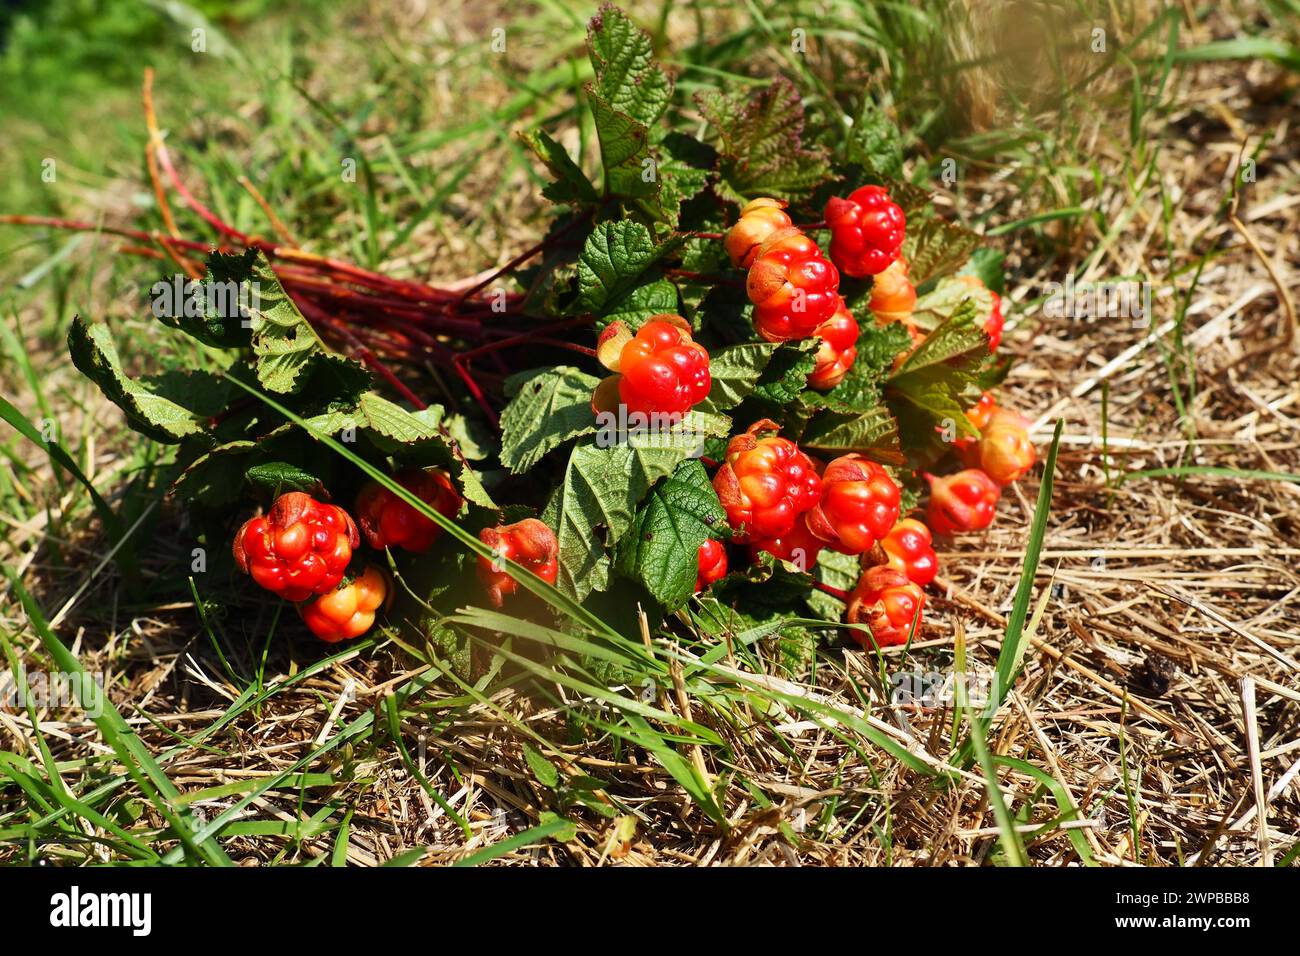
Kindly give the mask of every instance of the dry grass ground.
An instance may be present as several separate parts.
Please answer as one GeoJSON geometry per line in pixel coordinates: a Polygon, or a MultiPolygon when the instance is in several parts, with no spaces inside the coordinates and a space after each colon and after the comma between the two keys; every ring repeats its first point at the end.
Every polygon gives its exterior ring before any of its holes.
{"type": "MultiPolygon", "coordinates": [[[[1144,129],[1158,149],[1135,171],[1120,115],[1100,117],[1084,136],[1095,171],[1080,202],[1101,215],[1046,254],[1042,242],[1006,236],[1011,321],[1004,348],[1018,359],[1006,387],[1007,403],[1035,414],[1044,443],[1057,419],[1066,422],[1034,603],[1040,608],[1023,672],[990,732],[989,749],[1031,769],[1003,768],[999,777],[1032,863],[1134,865],[1267,865],[1295,859],[1300,818],[1300,484],[1240,473],[1300,474],[1300,343],[1285,344],[1288,291],[1300,285],[1300,143],[1294,74],[1259,62],[1192,65],[1176,74],[1178,109],[1144,129]],[[1155,308],[1149,330],[1122,319],[1049,318],[1042,309],[1043,286],[1092,255],[1089,277],[1152,276],[1155,308]],[[1252,241],[1229,222],[1223,205],[1243,138],[1258,157],[1255,182],[1243,186],[1239,215],[1252,241]],[[1192,288],[1194,263],[1211,253],[1192,288]],[[1177,268],[1178,288],[1161,279],[1177,268]]],[[[4,520],[3,558],[28,584],[87,669],[106,675],[112,699],[153,754],[169,752],[165,770],[198,812],[210,819],[271,773],[305,773],[255,798],[223,847],[239,863],[301,862],[321,857],[375,866],[417,847],[422,864],[452,863],[521,833],[560,809],[576,824],[570,838],[502,852],[500,863],[596,865],[975,865],[1004,858],[986,781],[977,771],[941,788],[861,741],[789,714],[730,723],[682,695],[666,694],[667,706],[706,722],[728,745],[695,755],[712,779],[742,777],[749,785],[723,788],[726,830],[707,820],[665,771],[636,748],[578,734],[563,709],[509,684],[486,694],[443,680],[430,684],[396,721],[407,755],[380,732],[331,749],[339,730],[371,714],[386,727],[385,695],[423,669],[393,643],[343,656],[316,670],[317,646],[285,626],[268,646],[247,642],[224,650],[239,673],[261,672],[262,699],[214,729],[233,702],[250,702],[216,653],[182,579],[163,589],[186,549],[169,507],[142,575],[172,598],[146,606],[118,606],[117,583],[93,524],[59,525],[59,539],[42,543],[53,519],[79,492],[70,482],[60,491],[25,489],[49,507],[4,520]],[[586,774],[624,808],[614,820],[572,805],[572,792],[547,786],[525,746],[542,749],[569,781],[586,774]],[[53,552],[79,570],[54,572],[53,552]]],[[[960,638],[976,668],[995,661],[1019,573],[1039,482],[1031,477],[1009,492],[993,529],[940,553],[947,592],[935,598],[909,659],[890,651],[888,669],[951,671],[960,638]]],[[[952,710],[890,707],[875,662],[856,650],[829,648],[810,681],[772,686],[861,711],[929,762],[948,759],[952,710]]],[[[33,343],[33,364],[66,434],[79,436],[98,487],[118,487],[137,461],[119,415],[42,343],[33,343]]],[[[996,212],[992,225],[1033,216],[1013,169],[973,171],[949,200],[996,212]]],[[[67,775],[106,750],[91,722],[72,706],[39,713],[40,728],[67,775]]],[[[27,713],[0,709],[3,747],[40,763],[27,713]]],[[[35,644],[20,608],[9,600],[0,617],[22,648],[35,644]]],[[[224,632],[264,634],[272,621],[267,619],[219,621],[224,632]]],[[[480,251],[484,265],[520,243],[516,234],[480,251]]],[[[486,172],[462,187],[468,200],[497,186],[486,172]]],[[[12,786],[0,798],[11,821],[26,798],[12,786]]],[[[81,860],[84,851],[49,845],[40,853],[81,860]]],[[[15,400],[35,420],[43,411],[29,394],[15,400]]],[[[28,859],[30,847],[14,844],[0,858],[28,859]]],[[[1205,35],[1233,24],[1212,18],[1198,27],[1205,35]]]]}

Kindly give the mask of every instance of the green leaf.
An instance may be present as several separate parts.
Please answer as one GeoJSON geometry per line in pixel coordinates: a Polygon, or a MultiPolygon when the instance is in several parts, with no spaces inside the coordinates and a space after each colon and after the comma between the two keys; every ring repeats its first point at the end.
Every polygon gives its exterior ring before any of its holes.
{"type": "Polygon", "coordinates": [[[255,487],[263,490],[272,497],[291,491],[305,492],[319,497],[324,491],[324,484],[320,478],[310,472],[291,463],[282,461],[275,461],[252,466],[244,473],[245,480],[255,487]]]}
{"type": "Polygon", "coordinates": [[[988,289],[1000,295],[1005,293],[1004,253],[990,247],[980,247],[974,251],[966,265],[959,271],[961,275],[973,275],[979,278],[988,289]]]}
{"type": "Polygon", "coordinates": [[[519,132],[520,139],[532,149],[547,167],[554,180],[541,190],[544,197],[556,203],[579,204],[596,202],[598,198],[595,188],[581,169],[572,159],[563,147],[542,130],[519,132]]]}
{"type": "Polygon", "coordinates": [[[651,126],[661,117],[672,96],[672,81],[654,61],[652,44],[648,35],[634,24],[622,10],[606,2],[589,24],[587,43],[591,62],[596,74],[593,90],[613,108],[644,126],[651,126]]]}
{"type": "Polygon", "coordinates": [[[898,419],[904,447],[923,463],[939,457],[946,449],[944,438],[978,437],[964,410],[977,401],[980,395],[979,376],[980,367],[988,355],[987,338],[976,321],[977,310],[974,298],[967,297],[949,317],[937,327],[886,382],[885,393],[891,409],[898,419]]]}
{"type": "Polygon", "coordinates": [[[90,322],[78,315],[70,326],[67,342],[74,366],[100,387],[106,397],[121,408],[136,431],[163,443],[177,443],[186,438],[210,439],[208,418],[224,408],[229,394],[229,386],[224,380],[205,372],[172,372],[136,380],[123,373],[119,357],[107,326],[90,322]]]}
{"type": "Polygon", "coordinates": [[[860,453],[885,464],[901,464],[903,460],[897,422],[882,397],[880,379],[898,353],[911,344],[910,337],[900,323],[880,328],[868,321],[859,338],[857,359],[843,381],[825,394],[807,390],[803,395],[804,405],[821,410],[807,425],[800,440],[804,444],[830,454],[860,453]]]}
{"type": "Polygon", "coordinates": [[[761,375],[752,393],[753,397],[782,406],[795,402],[805,390],[808,375],[815,369],[818,344],[813,338],[795,342],[781,343],[761,375]]]}
{"type": "Polygon", "coordinates": [[[754,342],[725,347],[714,351],[710,357],[711,390],[701,408],[712,411],[725,411],[734,407],[754,391],[778,347],[776,343],[754,342]]]}
{"type": "Polygon", "coordinates": [[[898,423],[886,405],[882,402],[874,408],[866,412],[847,413],[828,410],[814,417],[805,430],[800,440],[801,445],[834,456],[857,453],[886,464],[900,464],[904,461],[899,448],[898,423]]]}
{"type": "MultiPolygon", "coordinates": [[[[659,203],[663,221],[674,225],[678,223],[683,205],[701,193],[710,180],[717,162],[717,153],[711,147],[683,133],[673,132],[667,135],[660,146],[661,157],[656,169],[661,187],[659,203]]],[[[721,245],[713,240],[712,244],[715,249],[721,245]]]]}
{"type": "Polygon", "coordinates": [[[365,433],[380,450],[404,459],[411,464],[437,464],[451,469],[455,475],[466,500],[484,507],[496,508],[473,467],[454,453],[450,436],[441,425],[445,414],[441,407],[435,405],[413,413],[374,392],[367,392],[350,408],[336,409],[304,420],[305,428],[332,436],[344,433],[345,442],[352,431],[365,433]]]}
{"type": "Polygon", "coordinates": [[[548,788],[554,789],[559,785],[560,779],[559,772],[556,766],[528,743],[523,743],[523,750],[526,761],[539,783],[548,788]]]}
{"type": "Polygon", "coordinates": [[[676,314],[680,311],[677,288],[666,279],[657,278],[635,287],[606,307],[604,314],[595,324],[595,328],[601,328],[616,321],[621,321],[636,331],[650,316],[664,314],[676,314]]]}
{"type": "Polygon", "coordinates": [[[564,366],[548,369],[534,369],[513,376],[505,382],[506,395],[513,397],[501,416],[502,433],[500,458],[503,465],[515,474],[527,471],[548,452],[566,441],[595,431],[595,419],[591,405],[593,392],[601,380],[571,367],[564,366]]]}
{"type": "Polygon", "coordinates": [[[592,84],[587,84],[587,90],[600,146],[605,177],[605,193],[610,196],[643,199],[658,196],[660,186],[649,151],[650,136],[647,127],[615,109],[594,91],[592,84]]]}
{"type": "Polygon", "coordinates": [[[807,194],[831,175],[828,153],[821,147],[805,147],[803,143],[804,109],[798,91],[788,79],[779,77],[752,93],[699,92],[695,97],[701,112],[718,133],[720,192],[724,198],[739,202],[759,196],[792,199],[807,194]]]}
{"type": "Polygon", "coordinates": [[[849,136],[846,151],[846,161],[861,165],[869,174],[883,181],[903,179],[903,145],[897,126],[870,97],[864,97],[862,110],[849,136]]]}
{"type": "Polygon", "coordinates": [[[610,565],[605,546],[612,547],[633,524],[637,505],[656,481],[670,474],[687,457],[688,449],[675,447],[641,447],[625,443],[600,448],[593,444],[580,444],[573,449],[562,484],[553,494],[543,515],[543,521],[555,530],[560,552],[560,568],[556,586],[580,601],[593,591],[602,591],[608,588],[610,565]],[[601,540],[601,528],[605,530],[605,541],[601,540]]]}
{"type": "Polygon", "coordinates": [[[909,265],[909,278],[917,288],[934,279],[951,274],[961,266],[980,243],[980,236],[960,225],[948,222],[940,217],[932,209],[928,208],[909,217],[903,253],[909,265]]]}
{"type": "Polygon", "coordinates": [[[656,244],[647,227],[631,220],[603,223],[590,234],[578,259],[579,297],[570,311],[574,314],[617,315],[628,321],[654,314],[646,309],[670,303],[676,309],[676,289],[669,283],[648,278],[647,273],[661,258],[679,247],[678,241],[656,244]]]}
{"type": "Polygon", "coordinates": [[[623,538],[619,550],[619,571],[640,581],[655,599],[670,611],[684,604],[693,595],[698,569],[698,552],[701,545],[725,525],[725,513],[702,464],[694,459],[682,462],[670,478],[656,485],[638,512],[633,526],[623,538]]]}
{"type": "Polygon", "coordinates": [[[182,500],[214,508],[226,505],[238,499],[243,490],[243,481],[250,458],[258,451],[259,443],[247,440],[239,440],[215,446],[189,464],[172,485],[173,493],[182,500]]]}
{"type": "Polygon", "coordinates": [[[249,301],[253,287],[249,285],[254,261],[258,254],[257,249],[249,249],[242,253],[236,254],[214,251],[209,254],[206,264],[206,276],[202,282],[195,283],[179,275],[162,279],[150,289],[154,314],[163,324],[173,327],[210,346],[221,348],[236,348],[248,346],[252,335],[251,324],[245,322],[239,311],[239,292],[243,291],[249,301]]]}

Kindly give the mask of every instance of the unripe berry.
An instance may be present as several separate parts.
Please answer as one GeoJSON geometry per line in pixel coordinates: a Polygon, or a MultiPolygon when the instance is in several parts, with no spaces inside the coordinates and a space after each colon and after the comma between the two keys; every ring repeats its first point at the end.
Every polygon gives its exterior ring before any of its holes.
{"type": "Polygon", "coordinates": [[[791,530],[785,534],[773,538],[753,540],[750,544],[751,559],[757,561],[759,553],[766,552],[781,560],[792,563],[801,571],[809,572],[814,568],[821,550],[825,547],[825,543],[810,532],[804,519],[800,518],[795,523],[791,530]]]}
{"type": "Polygon", "coordinates": [[[300,491],[280,495],[266,515],[250,519],[237,532],[232,544],[233,557],[241,570],[251,575],[257,584],[286,600],[297,602],[333,589],[342,578],[355,548],[361,543],[353,519],[341,507],[320,502],[300,491]]]}
{"type": "Polygon", "coordinates": [[[367,632],[373,624],[377,610],[384,603],[390,592],[387,578],[381,570],[369,565],[360,576],[299,606],[299,612],[304,622],[317,637],[329,643],[356,638],[367,632]]]}
{"type": "MultiPolygon", "coordinates": [[[[418,554],[427,551],[442,534],[441,527],[380,483],[371,480],[362,487],[356,501],[357,518],[361,533],[370,547],[380,550],[386,547],[401,548],[418,554]]],[[[404,469],[393,477],[396,482],[445,517],[454,518],[463,501],[446,472],[439,468],[417,469],[404,469]]]]}
{"type": "Polygon", "coordinates": [[[898,257],[904,240],[906,221],[902,208],[890,200],[888,192],[883,187],[868,185],[854,190],[848,198],[832,197],[826,205],[825,219],[832,232],[831,259],[845,274],[855,277],[863,277],[880,274],[898,257]]]}
{"type": "Polygon", "coordinates": [[[860,332],[858,324],[841,298],[839,306],[832,318],[817,328],[814,334],[821,340],[817,354],[815,370],[808,377],[808,387],[819,390],[827,390],[839,384],[851,369],[857,354],[856,345],[860,332]]]}
{"type": "Polygon", "coordinates": [[[907,321],[913,314],[917,299],[916,290],[908,276],[908,263],[901,256],[873,279],[869,307],[879,325],[907,321]]]}
{"type": "MultiPolygon", "coordinates": [[[[989,419],[997,408],[995,397],[991,391],[984,391],[977,403],[966,410],[965,415],[976,431],[981,431],[987,424],[989,419]]],[[[969,462],[966,457],[969,449],[977,445],[979,438],[961,437],[953,441],[954,449],[961,460],[970,467],[979,467],[978,459],[969,462]]]]}
{"type": "Polygon", "coordinates": [[[934,581],[938,568],[938,560],[932,544],[932,536],[929,528],[918,519],[909,518],[899,521],[881,541],[881,546],[887,557],[887,566],[903,573],[916,585],[923,587],[934,581]]]}
{"type": "Polygon", "coordinates": [[[792,222],[785,210],[786,203],[772,198],[759,198],[750,202],[742,209],[740,219],[728,232],[724,240],[724,246],[733,266],[749,269],[761,245],[783,230],[793,230],[792,222]]]}
{"type": "Polygon", "coordinates": [[[902,573],[888,566],[879,566],[867,570],[850,596],[846,618],[850,624],[865,625],[867,631],[857,628],[849,630],[851,634],[866,650],[906,644],[912,633],[919,633],[925,599],[920,587],[911,581],[902,573]]]}
{"type": "Polygon", "coordinates": [[[706,539],[699,547],[697,555],[697,563],[698,569],[695,591],[700,592],[727,574],[728,567],[727,554],[724,545],[715,539],[706,539]]]}
{"type": "Polygon", "coordinates": [[[709,356],[704,347],[694,342],[690,333],[675,325],[652,318],[622,348],[619,360],[619,396],[629,412],[684,414],[708,395],[712,383],[709,365],[709,356]]]}
{"type": "Polygon", "coordinates": [[[981,438],[961,451],[963,463],[982,470],[999,485],[1005,486],[1019,479],[1032,468],[1036,460],[1036,450],[1029,437],[1027,420],[1017,413],[1006,408],[997,408],[990,414],[982,428],[981,438]]]}
{"type": "Polygon", "coordinates": [[[775,435],[759,438],[759,432],[776,431],[778,426],[770,420],[760,420],[745,433],[733,437],[728,444],[725,459],[712,482],[739,541],[781,537],[792,529],[797,518],[817,503],[821,492],[821,482],[812,462],[793,442],[775,435]]]}
{"type": "Polygon", "coordinates": [[[839,275],[835,266],[823,256],[817,244],[801,233],[796,232],[782,233],[760,246],[749,270],[746,283],[747,294],[754,305],[754,322],[756,330],[767,341],[780,342],[809,337],[836,312],[839,302],[838,288],[839,275]]]}
{"type": "Polygon", "coordinates": [[[528,518],[514,524],[482,529],[479,535],[481,541],[493,550],[497,559],[490,560],[481,556],[477,557],[477,573],[495,607],[501,607],[505,596],[515,594],[519,586],[503,559],[513,560],[546,582],[553,584],[558,576],[558,543],[554,532],[541,520],[528,518]]]}
{"type": "Polygon", "coordinates": [[[992,523],[1001,492],[999,487],[987,474],[977,469],[967,469],[941,479],[925,474],[930,487],[930,499],[927,522],[935,534],[944,535],[985,529],[992,523]]]}
{"type": "Polygon", "coordinates": [[[893,527],[899,518],[900,492],[898,486],[883,467],[858,455],[847,455],[835,459],[828,464],[822,474],[822,492],[819,503],[809,512],[807,519],[809,530],[836,550],[848,554],[860,554],[868,550],[893,527]]]}

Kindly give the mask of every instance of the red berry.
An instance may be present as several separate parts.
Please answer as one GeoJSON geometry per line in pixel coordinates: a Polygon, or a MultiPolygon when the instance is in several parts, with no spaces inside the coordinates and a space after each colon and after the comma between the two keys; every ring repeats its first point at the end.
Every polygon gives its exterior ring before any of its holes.
{"type": "Polygon", "coordinates": [[[930,500],[927,523],[935,534],[950,535],[960,531],[974,531],[986,529],[993,521],[1001,492],[999,487],[987,474],[977,469],[968,469],[943,478],[925,475],[930,487],[930,500]]]}
{"type": "Polygon", "coordinates": [[[652,318],[643,325],[632,339],[623,345],[619,359],[619,395],[629,412],[684,414],[707,396],[712,384],[708,352],[691,338],[690,333],[675,325],[652,318]]]}
{"type": "Polygon", "coordinates": [[[753,540],[750,544],[751,560],[758,560],[759,553],[766,552],[783,561],[791,562],[801,571],[811,571],[816,564],[819,554],[826,544],[809,531],[805,520],[796,520],[792,529],[784,534],[773,538],[753,540]]]}
{"type": "Polygon", "coordinates": [[[816,367],[808,378],[808,386],[820,390],[830,389],[842,381],[856,359],[856,344],[861,330],[841,298],[839,306],[832,318],[817,328],[815,334],[821,341],[816,357],[816,367]]]}
{"type": "Polygon", "coordinates": [[[329,643],[356,638],[367,632],[373,624],[376,613],[389,594],[388,580],[382,571],[373,566],[368,566],[361,575],[351,581],[300,605],[299,612],[304,622],[317,637],[329,643]]]}
{"type": "MultiPolygon", "coordinates": [[[[363,486],[356,500],[357,517],[361,532],[369,546],[378,550],[388,547],[400,548],[418,553],[427,551],[442,533],[441,527],[383,485],[371,480],[363,486]]],[[[442,515],[452,519],[458,512],[463,501],[446,472],[438,468],[420,469],[405,469],[394,476],[396,482],[442,515]]]]}
{"type": "MultiPolygon", "coordinates": [[[[553,531],[538,519],[528,518],[514,524],[482,529],[479,535],[481,541],[493,550],[499,559],[508,559],[518,563],[546,582],[554,584],[558,574],[558,543],[553,531]]],[[[479,556],[477,560],[477,573],[494,605],[501,607],[504,596],[516,593],[518,585],[503,560],[492,560],[479,556]]]]}
{"type": "Polygon", "coordinates": [[[895,570],[902,572],[916,585],[923,587],[934,581],[938,568],[938,558],[932,546],[932,536],[929,528],[918,519],[908,518],[899,522],[880,542],[888,558],[887,565],[895,570]]]}
{"type": "Polygon", "coordinates": [[[1006,408],[996,408],[989,413],[981,428],[981,438],[977,441],[970,441],[958,451],[963,463],[982,470],[999,485],[1005,486],[1019,479],[1032,468],[1036,460],[1036,450],[1029,437],[1027,420],[1017,413],[1006,408]]]}
{"type": "Polygon", "coordinates": [[[706,539],[699,547],[697,557],[698,566],[697,579],[695,588],[696,592],[702,591],[727,573],[728,567],[727,553],[723,544],[715,539],[706,539]]]}
{"type": "Polygon", "coordinates": [[[911,635],[920,631],[925,597],[920,587],[908,579],[906,575],[888,566],[879,566],[866,570],[850,597],[847,614],[848,623],[866,626],[867,630],[853,629],[849,632],[866,650],[906,644],[911,635]]]}
{"type": "Polygon", "coordinates": [[[1001,297],[995,292],[990,292],[993,300],[992,310],[984,325],[984,329],[989,337],[989,346],[990,352],[996,351],[1001,341],[1005,322],[1001,306],[1001,297]]]}
{"type": "Polygon", "coordinates": [[[756,331],[767,341],[780,342],[809,337],[834,314],[839,304],[839,274],[835,266],[823,256],[819,247],[807,236],[796,231],[780,232],[760,246],[749,270],[746,285],[747,293],[754,306],[753,315],[756,331]]]}
{"type": "Polygon", "coordinates": [[[808,515],[808,526],[813,533],[841,553],[860,554],[870,550],[877,540],[884,537],[899,519],[900,489],[882,466],[857,455],[847,455],[835,459],[827,465],[822,475],[822,491],[820,502],[808,515]]]}
{"type": "Polygon", "coordinates": [[[898,257],[904,240],[906,221],[902,208],[890,200],[887,190],[879,186],[863,186],[852,192],[848,198],[832,197],[826,205],[825,218],[832,232],[831,259],[845,274],[855,277],[863,277],[880,274],[898,257]]]}
{"type": "Polygon", "coordinates": [[[796,232],[788,215],[784,210],[786,203],[770,198],[758,198],[747,204],[741,212],[741,217],[725,236],[724,245],[733,266],[749,269],[757,255],[760,247],[779,232],[796,232]]]}
{"type": "Polygon", "coordinates": [[[782,537],[792,529],[797,518],[816,504],[821,494],[821,481],[811,460],[791,441],[772,435],[759,439],[758,433],[777,430],[778,426],[770,420],[759,420],[745,433],[732,438],[728,444],[725,460],[712,482],[739,541],[782,537]]]}
{"type": "Polygon", "coordinates": [[[231,547],[235,560],[243,572],[250,574],[258,585],[287,600],[296,602],[332,590],[342,578],[355,548],[360,544],[357,528],[352,519],[341,507],[317,501],[305,493],[294,492],[279,496],[266,515],[250,519],[236,533],[231,547]]]}

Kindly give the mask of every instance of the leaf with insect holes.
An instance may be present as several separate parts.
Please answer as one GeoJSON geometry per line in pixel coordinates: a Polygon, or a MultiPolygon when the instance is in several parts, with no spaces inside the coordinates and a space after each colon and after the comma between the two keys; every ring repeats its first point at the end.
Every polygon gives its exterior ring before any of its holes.
{"type": "Polygon", "coordinates": [[[597,192],[581,169],[573,160],[565,149],[543,130],[519,132],[520,138],[546,166],[553,178],[552,182],[543,188],[541,195],[555,203],[572,204],[595,203],[598,198],[597,192]]]}
{"type": "Polygon", "coordinates": [[[806,195],[831,175],[828,155],[822,147],[805,147],[803,142],[804,110],[798,91],[787,78],[778,77],[753,93],[700,92],[695,96],[698,107],[719,136],[718,192],[725,198],[740,203],[759,196],[791,199],[806,195]]]}
{"type": "Polygon", "coordinates": [[[965,413],[965,409],[977,402],[980,394],[979,371],[988,355],[988,338],[976,322],[977,310],[974,298],[966,297],[885,382],[886,399],[899,422],[904,448],[923,463],[938,457],[946,450],[944,437],[979,437],[965,413]]]}
{"type": "Polygon", "coordinates": [[[548,369],[534,369],[511,376],[505,383],[505,392],[511,399],[501,416],[502,433],[500,458],[503,465],[517,475],[531,468],[547,453],[570,439],[594,432],[596,426],[591,397],[601,380],[571,367],[562,366],[548,369]]]}
{"type": "Polygon", "coordinates": [[[97,384],[107,398],[122,409],[133,429],[160,442],[177,443],[189,437],[210,442],[209,418],[222,410],[227,404],[231,387],[227,381],[204,371],[183,372],[175,371],[133,379],[122,371],[120,359],[107,326],[76,316],[69,329],[68,344],[73,363],[80,371],[97,384]]]}
{"type": "Polygon", "coordinates": [[[709,394],[700,409],[710,411],[725,411],[734,407],[754,391],[778,348],[778,344],[765,342],[753,342],[729,346],[715,350],[710,356],[710,372],[712,384],[709,394]]]}
{"type": "Polygon", "coordinates": [[[251,304],[252,290],[250,283],[254,261],[259,253],[255,248],[239,254],[212,251],[206,261],[206,274],[202,282],[175,277],[163,278],[150,289],[154,302],[159,304],[166,293],[171,293],[172,307],[155,311],[157,318],[164,324],[181,331],[207,345],[219,348],[240,348],[249,345],[252,334],[251,325],[240,312],[241,292],[245,304],[251,304]],[[185,309],[185,302],[175,302],[177,281],[182,281],[183,296],[199,306],[185,309]]]}
{"type": "Polygon", "coordinates": [[[902,256],[908,261],[910,281],[918,288],[931,280],[952,274],[964,263],[980,242],[980,236],[961,225],[944,220],[930,208],[909,214],[902,256]]]}
{"type": "Polygon", "coordinates": [[[579,296],[571,309],[572,314],[616,315],[631,325],[634,331],[647,316],[664,311],[664,305],[676,306],[676,289],[659,279],[654,268],[657,262],[680,247],[680,241],[656,243],[645,225],[629,220],[601,223],[588,237],[578,261],[579,296]]]}
{"type": "Polygon", "coordinates": [[[633,526],[623,537],[619,547],[618,564],[620,572],[641,582],[655,599],[670,611],[684,604],[694,592],[698,569],[698,550],[705,540],[715,536],[725,523],[725,513],[702,464],[697,460],[687,460],[677,467],[672,476],[656,485],[637,513],[633,526]]]}
{"type": "Polygon", "coordinates": [[[353,398],[369,385],[372,377],[362,364],[330,350],[287,294],[261,251],[237,255],[214,253],[208,259],[208,281],[247,288],[247,318],[231,317],[192,322],[176,325],[209,345],[252,344],[257,381],[268,391],[282,395],[298,393],[353,398]],[[235,326],[242,330],[236,337],[235,326]]]}

